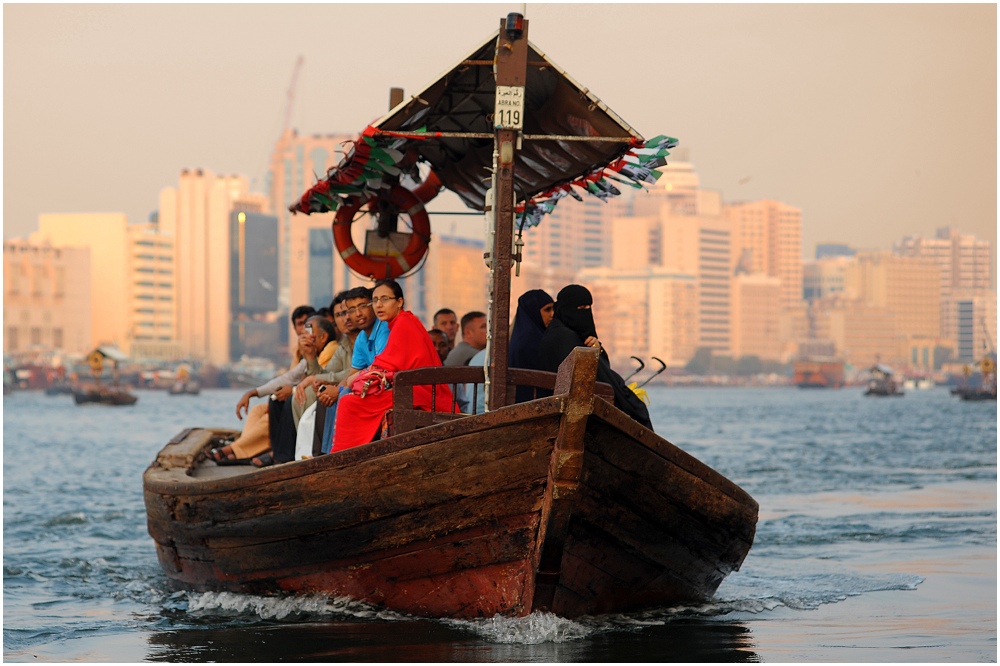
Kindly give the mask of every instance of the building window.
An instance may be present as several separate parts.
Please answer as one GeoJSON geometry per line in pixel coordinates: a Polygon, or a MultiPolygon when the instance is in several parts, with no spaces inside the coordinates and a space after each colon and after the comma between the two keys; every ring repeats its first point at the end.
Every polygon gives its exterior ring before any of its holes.
{"type": "Polygon", "coordinates": [[[52,334],[52,344],[54,348],[59,349],[63,348],[63,329],[59,328],[54,328],[52,334]]]}
{"type": "Polygon", "coordinates": [[[13,327],[8,327],[6,339],[7,341],[9,351],[16,351],[18,348],[18,328],[11,326],[13,327]]]}
{"type": "Polygon", "coordinates": [[[30,330],[30,345],[41,345],[41,329],[38,327],[32,327],[30,330]]]}

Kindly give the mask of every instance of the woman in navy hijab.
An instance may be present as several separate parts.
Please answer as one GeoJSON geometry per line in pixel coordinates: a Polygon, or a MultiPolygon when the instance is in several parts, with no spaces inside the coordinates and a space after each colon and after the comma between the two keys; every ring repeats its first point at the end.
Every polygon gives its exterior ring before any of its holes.
{"type": "MultiPolygon", "coordinates": [[[[535,289],[524,293],[519,299],[508,350],[508,367],[541,370],[538,355],[538,350],[543,336],[554,315],[554,299],[542,289],[535,289]]],[[[523,402],[533,399],[533,388],[518,386],[516,390],[516,402],[523,402]]]]}

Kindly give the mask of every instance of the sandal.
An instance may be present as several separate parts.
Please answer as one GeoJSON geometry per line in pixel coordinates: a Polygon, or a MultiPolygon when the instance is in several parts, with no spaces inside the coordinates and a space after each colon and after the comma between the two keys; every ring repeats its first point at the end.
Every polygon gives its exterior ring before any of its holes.
{"type": "Polygon", "coordinates": [[[217,448],[212,448],[206,452],[206,457],[218,463],[225,455],[223,452],[221,447],[217,448]]]}
{"type": "Polygon", "coordinates": [[[217,466],[222,466],[245,465],[249,465],[253,464],[251,460],[246,458],[242,459],[233,457],[225,457],[215,461],[217,466]]]}
{"type": "Polygon", "coordinates": [[[275,462],[272,455],[270,453],[266,453],[259,456],[257,456],[251,459],[251,463],[256,467],[261,468],[273,465],[275,462]]]}

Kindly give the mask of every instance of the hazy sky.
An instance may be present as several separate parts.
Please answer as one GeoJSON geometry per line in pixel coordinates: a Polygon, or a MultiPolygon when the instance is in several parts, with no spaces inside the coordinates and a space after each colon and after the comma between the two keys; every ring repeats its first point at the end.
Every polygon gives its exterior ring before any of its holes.
{"type": "MultiPolygon", "coordinates": [[[[861,247],[886,247],[904,234],[929,235],[946,224],[997,242],[997,5],[799,5],[527,4],[531,41],[647,138],[662,133],[680,138],[679,153],[695,164],[703,188],[721,191],[726,201],[773,198],[803,209],[804,254],[812,256],[815,242],[838,241],[861,247]]],[[[131,222],[144,221],[157,205],[160,188],[177,185],[180,169],[194,167],[247,175],[262,187],[270,152],[282,126],[295,59],[303,55],[291,122],[301,133],[356,133],[385,112],[392,85],[414,93],[450,67],[497,28],[500,18],[523,5],[511,4],[98,5],[4,5],[4,215],[3,237],[23,236],[37,228],[37,215],[50,212],[125,212],[131,222]]]]}

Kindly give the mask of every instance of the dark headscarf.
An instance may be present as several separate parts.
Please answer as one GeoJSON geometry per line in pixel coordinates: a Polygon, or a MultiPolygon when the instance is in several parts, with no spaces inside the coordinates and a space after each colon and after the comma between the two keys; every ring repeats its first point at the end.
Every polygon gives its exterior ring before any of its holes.
{"type": "Polygon", "coordinates": [[[581,336],[581,340],[586,340],[589,336],[597,337],[596,328],[591,309],[578,309],[582,305],[592,305],[593,298],[589,290],[582,286],[573,284],[564,287],[558,294],[555,306],[555,318],[559,319],[563,324],[581,336]]]}
{"type": "Polygon", "coordinates": [[[538,348],[546,328],[540,312],[541,308],[554,301],[546,291],[539,289],[535,289],[524,293],[518,300],[518,306],[513,325],[508,355],[508,366],[518,368],[539,369],[537,359],[538,348]]]}

